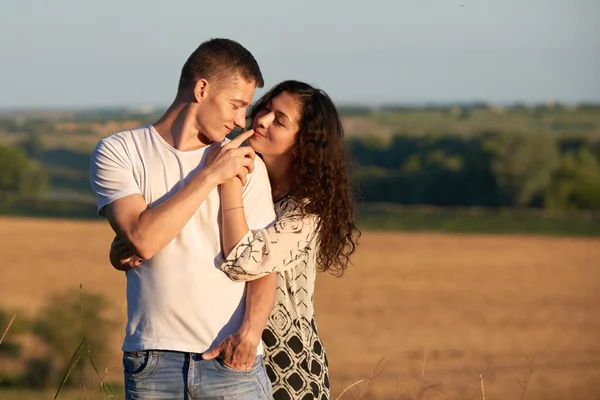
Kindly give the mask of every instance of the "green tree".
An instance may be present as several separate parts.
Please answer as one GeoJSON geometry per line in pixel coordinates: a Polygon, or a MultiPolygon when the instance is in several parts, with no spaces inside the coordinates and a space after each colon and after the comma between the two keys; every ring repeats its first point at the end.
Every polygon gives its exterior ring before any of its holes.
{"type": "Polygon", "coordinates": [[[29,133],[26,139],[22,141],[19,145],[26,153],[29,157],[36,158],[40,156],[44,150],[44,144],[41,135],[36,133],[29,133]]]}
{"type": "Polygon", "coordinates": [[[554,209],[600,209],[600,163],[589,148],[583,146],[575,153],[566,154],[562,159],[559,168],[555,171],[552,184],[545,195],[545,204],[547,208],[554,209]]]}
{"type": "Polygon", "coordinates": [[[505,133],[491,137],[484,146],[491,154],[491,169],[495,177],[501,203],[511,206],[523,206],[542,205],[543,196],[551,184],[553,173],[559,165],[560,158],[553,138],[548,135],[505,133]]]}
{"type": "Polygon", "coordinates": [[[24,196],[36,197],[43,193],[47,186],[47,177],[43,171],[34,163],[28,158],[26,153],[21,149],[12,147],[0,146],[0,206],[12,199],[24,196]]]}

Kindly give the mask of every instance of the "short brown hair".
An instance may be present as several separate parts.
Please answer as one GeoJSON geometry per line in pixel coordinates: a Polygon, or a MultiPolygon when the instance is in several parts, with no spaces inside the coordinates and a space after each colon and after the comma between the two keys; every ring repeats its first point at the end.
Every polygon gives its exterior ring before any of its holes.
{"type": "Polygon", "coordinates": [[[178,91],[180,91],[199,79],[203,78],[208,80],[219,81],[233,75],[238,74],[248,82],[254,81],[259,89],[264,86],[264,80],[258,64],[253,55],[245,48],[237,42],[229,39],[215,38],[204,42],[189,56],[182,69],[178,87],[178,91]]]}

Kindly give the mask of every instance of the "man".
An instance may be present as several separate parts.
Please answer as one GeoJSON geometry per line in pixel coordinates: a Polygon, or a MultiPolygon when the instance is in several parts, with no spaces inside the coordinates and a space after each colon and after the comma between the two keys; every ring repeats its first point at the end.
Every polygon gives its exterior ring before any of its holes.
{"type": "Polygon", "coordinates": [[[265,166],[249,147],[238,146],[254,132],[248,131],[223,146],[210,166],[206,166],[207,155],[214,149],[218,149],[231,129],[245,126],[246,111],[252,100],[256,88],[264,84],[258,64],[250,52],[236,42],[225,39],[213,39],[201,44],[191,55],[183,67],[175,100],[156,124],[131,131],[121,132],[104,139],[98,145],[91,156],[91,184],[97,195],[99,213],[107,218],[118,238],[144,261],[126,271],[127,283],[128,322],[123,346],[126,395],[127,399],[228,399],[271,399],[271,391],[262,360],[261,334],[274,302],[276,276],[269,276],[247,285],[232,282],[214,266],[220,259],[219,213],[229,211],[221,209],[217,185],[237,176],[244,182],[244,205],[253,210],[248,217],[249,227],[259,229],[272,223],[275,219],[269,182],[265,166]],[[217,347],[222,356],[213,360],[202,360],[202,353],[217,347]]]}

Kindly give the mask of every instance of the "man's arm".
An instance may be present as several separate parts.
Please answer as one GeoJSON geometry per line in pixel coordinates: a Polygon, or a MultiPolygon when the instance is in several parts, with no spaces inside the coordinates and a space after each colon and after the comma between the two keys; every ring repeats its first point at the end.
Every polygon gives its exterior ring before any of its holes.
{"type": "MultiPolygon", "coordinates": [[[[277,274],[273,273],[256,280],[246,283],[246,308],[243,323],[238,332],[242,337],[246,337],[250,344],[256,348],[260,342],[263,331],[274,305],[277,280],[277,274]]],[[[242,194],[242,182],[238,179],[233,179],[219,186],[221,190],[222,216],[222,232],[221,230],[223,252],[226,257],[249,231],[244,208],[242,194]]],[[[253,360],[257,354],[255,349],[251,359],[253,360]]],[[[238,361],[234,358],[233,362],[238,361]]]]}
{"type": "MultiPolygon", "coordinates": [[[[225,257],[249,231],[249,224],[257,225],[262,227],[272,222],[275,217],[271,195],[271,190],[266,169],[262,162],[258,160],[257,168],[252,180],[246,187],[246,199],[242,195],[242,183],[238,178],[228,181],[220,186],[222,214],[221,239],[223,252],[225,257]],[[247,221],[244,209],[244,199],[247,207],[251,210],[247,221]]],[[[277,282],[277,274],[271,274],[246,284],[246,305],[243,323],[237,332],[227,337],[215,347],[203,354],[203,359],[212,359],[220,355],[226,364],[235,369],[244,370],[250,369],[256,357],[256,349],[260,342],[264,328],[274,305],[277,282]]]]}
{"type": "MultiPolygon", "coordinates": [[[[251,368],[256,357],[256,350],[261,340],[263,331],[274,306],[277,281],[277,274],[271,274],[246,284],[246,305],[243,323],[236,333],[228,337],[217,346],[203,355],[203,359],[211,359],[221,355],[225,363],[236,370],[246,370],[251,368]]],[[[222,213],[221,237],[222,243],[222,249],[225,256],[230,253],[237,243],[245,236],[249,229],[245,214],[242,195],[242,182],[236,178],[221,185],[220,189],[222,213]]]]}
{"type": "Polygon", "coordinates": [[[254,152],[248,147],[238,148],[240,143],[252,134],[251,131],[240,135],[233,141],[224,146],[216,157],[212,164],[191,178],[182,188],[166,201],[158,206],[153,208],[148,207],[144,198],[138,193],[129,195],[110,202],[105,208],[105,214],[116,234],[137,254],[144,259],[149,259],[176,237],[191,218],[200,205],[217,185],[239,175],[244,175],[253,170],[254,152]]]}
{"type": "Polygon", "coordinates": [[[227,366],[237,370],[249,370],[252,366],[255,360],[258,346],[261,340],[263,330],[271,313],[275,300],[276,287],[277,283],[277,274],[272,274],[254,281],[247,283],[246,292],[246,304],[244,320],[241,326],[237,332],[228,336],[215,347],[202,354],[203,360],[209,360],[220,356],[227,366]]]}
{"type": "Polygon", "coordinates": [[[254,345],[256,354],[256,348],[260,342],[264,328],[271,313],[275,302],[277,282],[277,274],[274,273],[253,281],[246,284],[246,310],[244,319],[241,327],[238,331],[242,334],[247,335],[254,345]]]}
{"type": "Polygon", "coordinates": [[[154,208],[149,208],[144,198],[138,194],[131,195],[117,200],[107,205],[105,210],[106,216],[116,234],[124,241],[131,246],[132,250],[144,259],[149,259],[176,237],[211,191],[219,184],[218,178],[215,173],[207,168],[194,176],[181,189],[165,202],[154,208]]]}

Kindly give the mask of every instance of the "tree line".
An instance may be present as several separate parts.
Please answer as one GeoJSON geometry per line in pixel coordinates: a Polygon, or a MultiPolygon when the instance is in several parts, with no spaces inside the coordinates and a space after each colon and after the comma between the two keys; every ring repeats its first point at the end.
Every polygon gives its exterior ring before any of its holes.
{"type": "MultiPolygon", "coordinates": [[[[586,136],[577,136],[491,131],[472,135],[448,134],[426,134],[422,135],[398,134],[389,137],[366,135],[349,137],[347,142],[353,163],[351,167],[356,185],[356,199],[362,203],[392,203],[410,205],[507,207],[530,207],[557,210],[600,210],[600,141],[586,136]]],[[[87,180],[89,166],[87,154],[57,155],[45,150],[39,134],[30,134],[26,139],[11,145],[0,145],[0,207],[24,197],[41,197],[60,177],[50,176],[46,163],[65,163],[63,170],[79,171],[73,187],[84,188],[91,194],[87,180]]]]}
{"type": "Polygon", "coordinates": [[[390,139],[369,135],[349,138],[348,145],[354,161],[355,175],[358,186],[358,198],[363,202],[376,202],[446,206],[525,207],[533,207],[560,210],[577,210],[600,209],[600,142],[584,137],[558,137],[547,134],[533,134],[513,132],[484,132],[470,136],[431,134],[413,136],[406,134],[397,134],[390,139]]]}

